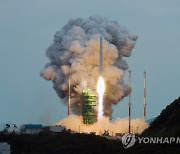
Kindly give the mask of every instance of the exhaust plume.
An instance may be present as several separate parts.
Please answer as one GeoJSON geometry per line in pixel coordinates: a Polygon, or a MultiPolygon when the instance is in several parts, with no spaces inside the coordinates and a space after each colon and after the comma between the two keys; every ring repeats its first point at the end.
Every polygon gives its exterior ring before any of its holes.
{"type": "MultiPolygon", "coordinates": [[[[101,117],[97,122],[92,125],[84,125],[82,122],[82,118],[81,116],[71,115],[69,116],[54,125],[62,125],[67,127],[65,128],[78,132],[80,131],[81,133],[96,132],[97,135],[101,135],[105,130],[109,130],[110,135],[117,133],[128,133],[128,118],[118,118],[112,122],[110,121],[109,117],[101,117]]],[[[149,126],[143,119],[137,118],[131,120],[132,131],[130,132],[135,133],[141,133],[149,126]]]]}
{"type": "MultiPolygon", "coordinates": [[[[71,83],[71,108],[74,113],[78,115],[82,114],[81,109],[81,95],[83,89],[88,88],[95,92],[96,92],[96,88],[97,82],[99,75],[99,37],[102,36],[103,38],[102,44],[103,46],[103,77],[105,81],[106,87],[106,96],[104,100],[104,115],[111,118],[112,112],[112,105],[117,103],[126,96],[128,95],[131,90],[131,88],[123,82],[124,71],[128,69],[128,64],[122,57],[130,57],[133,48],[137,39],[137,36],[131,34],[123,27],[118,24],[118,22],[109,20],[105,18],[97,16],[93,16],[86,19],[79,18],[71,20],[59,31],[55,33],[53,42],[50,46],[46,51],[47,55],[51,62],[46,64],[44,69],[41,70],[40,74],[44,79],[53,81],[53,87],[57,93],[60,98],[67,98],[68,94],[68,77],[70,77],[71,83]]],[[[67,103],[64,101],[65,105],[67,103]]]]}

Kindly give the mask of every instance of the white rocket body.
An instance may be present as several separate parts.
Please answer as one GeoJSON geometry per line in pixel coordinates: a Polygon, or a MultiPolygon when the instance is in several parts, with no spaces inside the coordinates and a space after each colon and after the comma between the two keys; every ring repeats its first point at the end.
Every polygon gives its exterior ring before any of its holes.
{"type": "Polygon", "coordinates": [[[100,37],[100,53],[99,66],[99,70],[100,76],[103,76],[103,54],[102,41],[103,39],[101,35],[100,37]]]}

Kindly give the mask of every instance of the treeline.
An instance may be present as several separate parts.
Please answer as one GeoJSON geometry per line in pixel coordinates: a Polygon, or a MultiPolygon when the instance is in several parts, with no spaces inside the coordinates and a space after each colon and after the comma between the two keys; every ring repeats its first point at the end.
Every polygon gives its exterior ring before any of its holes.
{"type": "Polygon", "coordinates": [[[82,154],[97,153],[119,153],[117,152],[124,150],[121,148],[123,148],[120,141],[109,140],[103,137],[93,135],[83,134],[58,133],[53,135],[41,133],[37,135],[27,135],[23,134],[19,135],[13,134],[5,134],[1,133],[0,136],[0,142],[7,142],[11,145],[11,149],[12,153],[19,154],[24,153],[22,154],[36,153],[47,154],[45,153],[53,154],[66,153],[71,154],[78,153],[82,154]]]}

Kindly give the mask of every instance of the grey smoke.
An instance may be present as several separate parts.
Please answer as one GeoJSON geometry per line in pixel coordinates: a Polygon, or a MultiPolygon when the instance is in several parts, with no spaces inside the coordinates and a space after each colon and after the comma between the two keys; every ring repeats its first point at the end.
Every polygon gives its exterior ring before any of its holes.
{"type": "MultiPolygon", "coordinates": [[[[83,89],[88,88],[92,89],[96,93],[97,80],[99,76],[99,39],[101,35],[103,38],[103,74],[106,84],[106,96],[104,102],[104,115],[111,117],[112,111],[112,105],[118,103],[122,99],[129,94],[131,88],[124,83],[123,79],[124,75],[124,71],[128,69],[128,64],[122,57],[130,57],[133,48],[138,37],[129,33],[125,27],[120,26],[118,22],[107,19],[102,17],[96,16],[92,16],[87,19],[78,18],[69,20],[69,22],[59,31],[55,33],[53,42],[46,51],[46,54],[51,62],[46,64],[44,69],[42,69],[40,73],[43,78],[47,80],[52,80],[54,88],[60,98],[67,98],[68,94],[68,77],[70,77],[71,83],[71,97],[72,95],[71,103],[71,107],[72,111],[76,114],[81,114],[81,94],[83,89]]],[[[64,101],[65,105],[68,102],[64,101]]]]}

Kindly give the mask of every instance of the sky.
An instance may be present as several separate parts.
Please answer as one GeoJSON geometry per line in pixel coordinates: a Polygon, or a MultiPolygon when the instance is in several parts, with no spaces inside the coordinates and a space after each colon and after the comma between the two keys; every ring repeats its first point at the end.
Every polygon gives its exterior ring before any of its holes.
{"type": "MultiPolygon", "coordinates": [[[[180,0],[151,0],[151,1],[137,0],[70,0],[0,0],[0,91],[0,123],[12,122],[17,124],[30,123],[41,123],[47,125],[53,124],[67,116],[67,107],[61,103],[64,100],[60,100],[52,87],[52,83],[41,78],[39,74],[44,65],[49,61],[45,54],[45,50],[52,43],[55,32],[61,30],[62,26],[66,24],[69,19],[74,19],[78,17],[85,18],[95,15],[99,15],[119,22],[119,24],[126,27],[130,33],[137,34],[138,38],[135,47],[132,52],[132,56],[126,59],[132,72],[132,118],[143,117],[143,73],[145,69],[147,73],[147,119],[158,116],[163,108],[179,97],[179,88],[180,72],[178,68],[180,65],[179,57],[180,57],[179,47],[180,27],[180,0]]],[[[128,113],[128,99],[124,98],[118,105],[114,106],[113,120],[119,117],[127,117],[128,113]]],[[[128,72],[126,72],[124,80],[128,84],[128,72]]]]}

